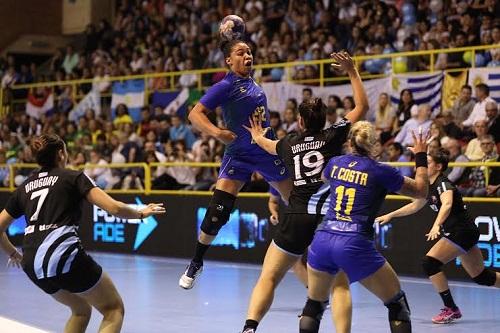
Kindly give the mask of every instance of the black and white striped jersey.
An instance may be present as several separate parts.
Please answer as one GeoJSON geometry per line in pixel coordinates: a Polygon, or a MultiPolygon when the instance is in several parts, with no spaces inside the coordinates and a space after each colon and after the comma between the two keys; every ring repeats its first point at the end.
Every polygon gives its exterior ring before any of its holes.
{"type": "Polygon", "coordinates": [[[23,260],[29,270],[33,269],[36,277],[40,279],[54,276],[68,271],[72,261],[81,247],[77,231],[78,225],[81,218],[81,204],[86,195],[95,185],[83,172],[57,168],[39,170],[31,175],[21,186],[17,188],[7,203],[5,209],[12,217],[18,218],[24,215],[27,224],[23,243],[23,260]]]}
{"type": "Polygon", "coordinates": [[[320,189],[323,184],[321,178],[322,172],[327,163],[333,156],[341,155],[343,146],[347,138],[351,123],[345,118],[338,123],[330,127],[315,134],[311,134],[307,132],[298,134],[293,133],[289,134],[279,141],[276,147],[278,155],[284,162],[292,178],[294,185],[290,196],[289,205],[286,211],[289,213],[320,214],[325,201],[329,194],[329,188],[320,189]]]}

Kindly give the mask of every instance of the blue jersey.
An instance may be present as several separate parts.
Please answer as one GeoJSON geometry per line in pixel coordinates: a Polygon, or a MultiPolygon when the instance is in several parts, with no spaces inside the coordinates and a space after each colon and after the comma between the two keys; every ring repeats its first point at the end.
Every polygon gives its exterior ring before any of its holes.
{"type": "Polygon", "coordinates": [[[356,155],[345,155],[332,158],[324,169],[324,176],[329,182],[331,194],[331,200],[323,223],[319,226],[318,230],[337,232],[354,232],[372,236],[374,221],[387,193],[399,191],[403,184],[404,178],[398,170],[390,166],[382,164],[368,157],[356,155]]]}
{"type": "MultiPolygon", "coordinates": [[[[251,77],[245,78],[240,77],[230,71],[222,80],[211,87],[200,101],[205,107],[213,111],[219,106],[222,108],[224,121],[228,129],[236,134],[237,138],[231,143],[226,146],[225,155],[238,156],[258,155],[269,154],[252,141],[250,133],[242,126],[245,125],[249,127],[249,118],[257,119],[261,119],[263,128],[267,128],[270,126],[266,95],[263,90],[251,77]]],[[[266,136],[271,139],[275,139],[273,130],[269,130],[266,136]]]]}

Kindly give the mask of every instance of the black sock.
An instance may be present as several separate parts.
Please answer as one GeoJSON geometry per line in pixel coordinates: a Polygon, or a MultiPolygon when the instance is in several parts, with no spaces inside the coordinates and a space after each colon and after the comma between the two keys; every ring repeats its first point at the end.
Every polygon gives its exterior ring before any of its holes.
{"type": "Polygon", "coordinates": [[[243,330],[250,328],[256,330],[258,326],[259,323],[258,322],[254,320],[249,319],[247,320],[246,321],[243,330]]]}
{"type": "Polygon", "coordinates": [[[198,241],[196,245],[195,254],[192,261],[198,263],[203,263],[203,258],[210,245],[206,245],[201,243],[198,241]]]}
{"type": "Polygon", "coordinates": [[[445,306],[451,308],[452,310],[456,310],[457,308],[457,307],[454,301],[451,293],[449,289],[445,291],[439,293],[442,299],[445,306]]]}

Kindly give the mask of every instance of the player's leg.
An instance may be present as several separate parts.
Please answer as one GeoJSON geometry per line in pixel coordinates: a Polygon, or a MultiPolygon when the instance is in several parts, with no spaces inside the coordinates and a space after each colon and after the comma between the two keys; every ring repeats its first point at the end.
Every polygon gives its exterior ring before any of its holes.
{"type": "Polygon", "coordinates": [[[299,333],[318,333],[323,313],[328,303],[330,294],[335,276],[327,272],[317,270],[308,265],[308,280],[309,284],[308,291],[308,298],[300,317],[299,326],[299,333]]]}
{"type": "Polygon", "coordinates": [[[114,284],[107,273],[103,272],[100,280],[95,286],[79,295],[98,310],[103,316],[103,318],[99,329],[99,333],[116,333],[120,332],[123,323],[124,313],[124,304],[114,284]]]}
{"type": "Polygon", "coordinates": [[[350,291],[349,280],[347,276],[343,271],[339,271],[335,276],[332,289],[331,291],[332,315],[333,320],[337,333],[348,333],[351,331],[352,317],[352,300],[350,291]]]}
{"type": "Polygon", "coordinates": [[[203,267],[203,259],[208,249],[220,230],[228,221],[236,200],[236,196],[244,185],[244,181],[235,179],[219,178],[216,184],[216,188],[210,202],[201,225],[200,232],[195,249],[195,253],[192,260],[179,280],[179,286],[185,289],[191,289],[194,285],[195,279],[201,274],[203,267]]]}
{"type": "Polygon", "coordinates": [[[398,277],[388,262],[384,262],[386,263],[374,273],[360,281],[366,288],[384,302],[384,305],[388,308],[390,328],[392,333],[411,333],[411,328],[410,311],[405,294],[401,289],[398,277]]]}
{"type": "Polygon", "coordinates": [[[484,267],[483,257],[480,249],[475,245],[466,253],[460,256],[461,262],[462,260],[462,265],[473,281],[480,285],[489,286],[500,288],[500,273],[491,270],[484,267]]]}
{"type": "Polygon", "coordinates": [[[252,293],[247,314],[247,318],[243,330],[244,333],[255,332],[259,323],[267,312],[273,302],[275,289],[281,281],[288,270],[299,260],[300,256],[279,249],[273,241],[269,246],[264,260],[261,273],[252,293]]]}
{"type": "Polygon", "coordinates": [[[463,250],[447,238],[443,237],[433,246],[422,260],[423,270],[428,276],[435,289],[439,294],[443,302],[444,306],[439,314],[433,317],[432,320],[435,323],[442,324],[449,323],[461,317],[461,314],[459,309],[455,303],[448,285],[448,281],[444,273],[441,269],[442,265],[446,264],[464,252],[463,250]]]}
{"type": "Polygon", "coordinates": [[[291,191],[293,187],[293,183],[291,179],[287,178],[279,181],[270,181],[269,184],[275,188],[277,190],[278,190],[282,198],[285,202],[288,202],[291,191]]]}
{"type": "Polygon", "coordinates": [[[292,269],[298,280],[307,288],[308,284],[307,275],[307,258],[305,253],[293,266],[292,269]]]}
{"type": "Polygon", "coordinates": [[[54,299],[63,304],[67,306],[71,309],[71,315],[65,326],[64,333],[81,333],[85,332],[91,317],[91,313],[92,309],[90,304],[86,300],[81,297],[77,295],[64,290],[60,290],[55,293],[51,295],[54,299]]]}

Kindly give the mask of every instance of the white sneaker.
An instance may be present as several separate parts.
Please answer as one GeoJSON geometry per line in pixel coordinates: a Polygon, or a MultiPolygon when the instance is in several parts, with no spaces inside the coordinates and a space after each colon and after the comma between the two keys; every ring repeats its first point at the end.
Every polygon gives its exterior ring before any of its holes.
{"type": "Polygon", "coordinates": [[[200,263],[195,263],[191,261],[191,262],[187,267],[184,273],[179,280],[179,286],[184,289],[188,290],[192,288],[193,288],[196,278],[202,273],[203,269],[203,263],[199,264],[200,263]]]}

